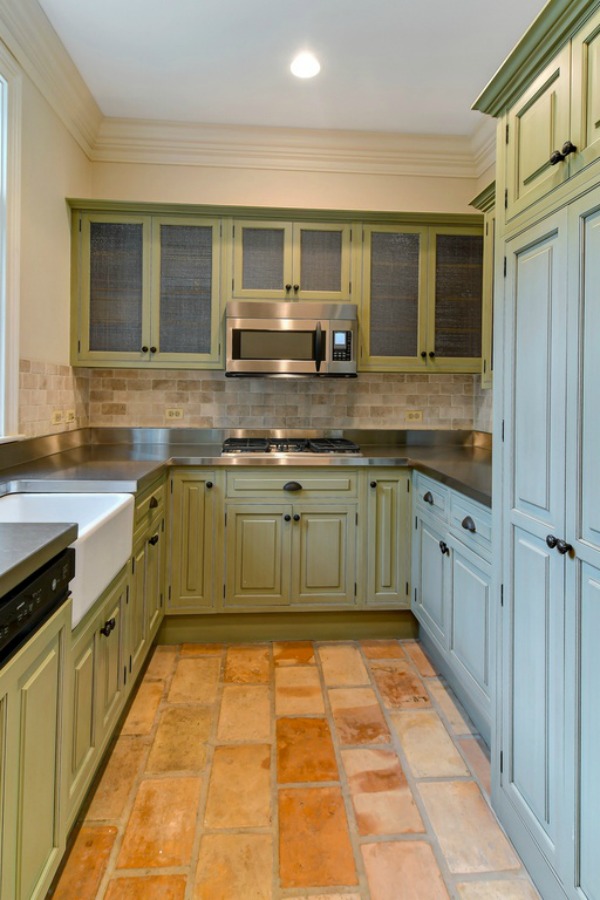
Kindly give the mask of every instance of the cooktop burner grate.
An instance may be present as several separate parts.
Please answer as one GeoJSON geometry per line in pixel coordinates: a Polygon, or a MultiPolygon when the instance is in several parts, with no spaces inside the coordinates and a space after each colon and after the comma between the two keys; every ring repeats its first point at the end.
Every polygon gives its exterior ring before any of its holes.
{"type": "Polygon", "coordinates": [[[285,438],[273,437],[271,438],[229,438],[224,441],[222,452],[228,454],[275,453],[292,454],[345,454],[360,453],[360,448],[351,441],[341,438],[285,438]]]}
{"type": "Polygon", "coordinates": [[[358,453],[360,448],[355,444],[347,439],[339,438],[330,439],[322,438],[320,439],[312,439],[309,441],[310,451],[320,453],[358,453]]]}
{"type": "Polygon", "coordinates": [[[269,452],[270,446],[269,438],[228,438],[224,441],[222,451],[228,453],[260,453],[269,452]]]}

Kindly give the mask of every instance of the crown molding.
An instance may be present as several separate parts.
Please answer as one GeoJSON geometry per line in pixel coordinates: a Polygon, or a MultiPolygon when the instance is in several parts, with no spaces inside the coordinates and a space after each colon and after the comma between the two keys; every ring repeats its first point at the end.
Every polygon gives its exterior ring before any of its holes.
{"type": "Polygon", "coordinates": [[[468,178],[476,177],[471,139],[465,136],[413,135],[351,131],[333,131],[217,125],[109,118],[102,121],[91,155],[92,161],[103,162],[190,165],[224,168],[240,168],[362,174],[468,178]]]}
{"type": "Polygon", "coordinates": [[[85,153],[90,158],[102,117],[102,113],[66,50],[36,0],[0,0],[0,38],[6,45],[21,67],[55,111],[85,153]]]}

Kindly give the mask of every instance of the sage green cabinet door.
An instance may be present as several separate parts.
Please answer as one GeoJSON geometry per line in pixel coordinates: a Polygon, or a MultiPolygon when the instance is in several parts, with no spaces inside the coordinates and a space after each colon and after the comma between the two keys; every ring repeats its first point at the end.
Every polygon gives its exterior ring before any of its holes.
{"type": "Polygon", "coordinates": [[[408,608],[410,604],[410,499],[410,473],[387,473],[378,471],[369,481],[367,514],[368,554],[367,570],[368,576],[367,604],[377,606],[392,606],[396,608],[408,608]]]}
{"type": "Polygon", "coordinates": [[[572,141],[577,147],[577,151],[569,158],[570,174],[574,174],[584,169],[597,160],[600,154],[600,10],[596,10],[581,29],[577,32],[572,41],[572,141]]]}
{"type": "Polygon", "coordinates": [[[95,693],[97,662],[98,620],[94,620],[77,639],[73,647],[72,657],[71,704],[68,780],[69,781],[68,822],[69,827],[83,797],[91,770],[96,761],[99,734],[97,729],[95,693]]]}
{"type": "Polygon", "coordinates": [[[566,45],[554,59],[535,80],[510,111],[507,118],[508,132],[507,159],[507,217],[511,218],[521,212],[530,204],[561,184],[568,176],[568,161],[552,165],[550,161],[554,151],[561,149],[566,140],[572,140],[570,120],[570,46],[566,45]]]}
{"type": "Polygon", "coordinates": [[[225,596],[224,603],[226,607],[254,607],[288,605],[290,597],[290,571],[293,521],[291,505],[277,503],[256,505],[227,504],[225,596]]]}
{"type": "Polygon", "coordinates": [[[215,548],[216,506],[222,490],[217,486],[214,471],[195,471],[191,469],[175,473],[172,478],[172,489],[170,517],[170,589],[167,601],[168,613],[210,609],[214,604],[214,560],[215,548]]]}
{"type": "Polygon", "coordinates": [[[124,612],[126,603],[128,584],[126,569],[122,576],[115,582],[105,603],[105,617],[100,626],[98,640],[98,668],[97,677],[98,689],[96,697],[97,703],[97,726],[103,735],[111,729],[119,713],[124,684],[123,645],[124,612]]]}
{"type": "Polygon", "coordinates": [[[356,506],[352,504],[339,504],[331,503],[324,507],[305,504],[294,504],[292,519],[292,573],[291,604],[315,603],[355,605],[355,582],[356,506]]]}
{"type": "Polygon", "coordinates": [[[64,759],[63,700],[67,646],[70,628],[70,603],[60,608],[4,668],[2,675],[4,750],[2,768],[5,807],[2,823],[2,847],[1,896],[18,900],[43,900],[64,850],[66,836],[65,821],[66,780],[61,776],[64,759]]]}
{"type": "Polygon", "coordinates": [[[233,224],[233,296],[242,299],[258,299],[348,301],[351,297],[351,225],[331,223],[294,223],[273,221],[235,220],[233,224]]]}
{"type": "Polygon", "coordinates": [[[435,286],[433,316],[429,317],[427,348],[430,367],[439,367],[451,361],[463,371],[479,371],[482,350],[481,343],[483,275],[483,237],[479,228],[471,230],[465,229],[458,233],[456,228],[445,228],[437,227],[431,229],[430,278],[435,286]]]}
{"type": "Polygon", "coordinates": [[[126,651],[123,659],[132,678],[138,672],[146,653],[148,642],[148,601],[146,589],[147,535],[145,535],[134,545],[131,563],[131,573],[127,606],[126,651]]]}
{"type": "Polygon", "coordinates": [[[157,631],[164,613],[164,597],[163,593],[165,540],[164,527],[164,519],[160,518],[155,522],[146,542],[145,570],[146,633],[147,632],[149,644],[157,631]]]}

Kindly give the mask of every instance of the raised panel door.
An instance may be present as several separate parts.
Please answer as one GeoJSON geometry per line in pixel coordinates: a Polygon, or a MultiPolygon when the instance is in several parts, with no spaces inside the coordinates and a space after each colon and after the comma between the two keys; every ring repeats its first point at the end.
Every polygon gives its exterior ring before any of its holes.
{"type": "Polygon", "coordinates": [[[111,729],[119,712],[124,686],[124,679],[122,646],[124,615],[128,585],[125,571],[114,585],[103,607],[104,611],[98,637],[97,694],[97,727],[99,731],[99,742],[103,739],[105,734],[111,729]]]}
{"type": "Polygon", "coordinates": [[[325,507],[309,506],[305,504],[294,504],[292,526],[293,538],[292,561],[293,559],[291,598],[292,603],[315,603],[353,605],[355,601],[355,559],[356,505],[332,504],[325,507]]]}
{"type": "MultiPolygon", "coordinates": [[[[148,548],[146,535],[134,545],[131,563],[132,570],[129,593],[127,597],[127,620],[126,637],[128,654],[124,661],[130,674],[135,675],[139,669],[145,656],[148,638],[147,624],[148,620],[146,588],[146,564],[148,548]]],[[[99,636],[103,641],[105,636],[99,636]]]]}
{"type": "Polygon", "coordinates": [[[577,147],[577,151],[569,157],[570,173],[574,174],[596,161],[600,153],[600,9],[596,11],[574,37],[572,43],[572,141],[577,147]]]}
{"type": "Polygon", "coordinates": [[[378,474],[370,482],[368,497],[368,580],[367,603],[377,605],[392,605],[396,608],[409,607],[410,555],[410,474],[378,474]]]}
{"type": "Polygon", "coordinates": [[[176,474],[173,478],[173,490],[170,521],[170,591],[167,605],[169,612],[188,611],[208,608],[213,605],[212,587],[213,567],[213,536],[215,499],[214,472],[186,472],[176,474]]]}
{"type": "Polygon", "coordinates": [[[163,614],[164,607],[163,598],[163,566],[165,541],[164,526],[164,519],[158,518],[155,522],[147,539],[145,565],[145,595],[146,627],[147,639],[151,642],[159,627],[163,614]]]}
{"type": "Polygon", "coordinates": [[[275,504],[247,505],[227,504],[226,555],[225,606],[269,606],[288,605],[290,596],[290,577],[292,526],[292,505],[275,504]]]}
{"type": "Polygon", "coordinates": [[[418,517],[415,539],[414,581],[416,586],[413,607],[414,614],[424,626],[432,638],[437,642],[441,649],[446,650],[448,646],[448,629],[447,588],[448,570],[445,562],[447,554],[442,552],[445,541],[445,530],[442,525],[418,517]]]}
{"type": "Polygon", "coordinates": [[[570,45],[567,44],[521,97],[508,114],[507,181],[507,218],[515,216],[533,202],[559,185],[568,177],[568,165],[561,163],[552,166],[550,160],[554,151],[560,150],[571,134],[570,117],[570,104],[571,62],[570,45]]]}
{"type": "Polygon", "coordinates": [[[87,628],[74,647],[73,657],[71,689],[72,693],[71,710],[71,725],[69,755],[69,806],[68,810],[69,824],[76,811],[88,775],[94,763],[97,746],[97,741],[95,714],[96,706],[94,697],[97,641],[97,622],[93,621],[92,628],[87,628]]]}

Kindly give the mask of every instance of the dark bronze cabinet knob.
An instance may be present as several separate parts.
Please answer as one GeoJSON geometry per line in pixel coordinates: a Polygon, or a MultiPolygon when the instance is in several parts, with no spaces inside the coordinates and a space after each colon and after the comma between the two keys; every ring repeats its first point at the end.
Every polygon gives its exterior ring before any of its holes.
{"type": "Polygon", "coordinates": [[[286,284],[285,287],[286,292],[290,293],[292,286],[291,284],[286,284]]]}
{"type": "Polygon", "coordinates": [[[429,354],[428,354],[431,359],[435,358],[435,353],[434,351],[430,351],[429,354]]]}
{"type": "Polygon", "coordinates": [[[546,543],[549,548],[552,549],[556,548],[558,542],[558,538],[552,534],[548,534],[546,537],[546,543]]]}
{"type": "Polygon", "coordinates": [[[420,354],[423,359],[426,359],[427,355],[427,352],[424,350],[420,352],[422,353],[420,354]]]}
{"type": "Polygon", "coordinates": [[[288,522],[291,521],[291,515],[289,514],[285,514],[284,517],[284,521],[288,522]]]}
{"type": "Polygon", "coordinates": [[[439,543],[440,551],[445,555],[449,555],[449,548],[445,541],[440,541],[439,543]]]}
{"type": "Polygon", "coordinates": [[[423,501],[433,506],[434,504],[434,499],[432,493],[428,490],[423,496],[423,501]]]}
{"type": "Polygon", "coordinates": [[[159,535],[155,533],[149,540],[149,544],[153,546],[154,546],[158,543],[159,539],[159,535]]]}
{"type": "Polygon", "coordinates": [[[208,489],[212,489],[213,487],[213,482],[211,481],[207,481],[206,484],[206,488],[208,489]]]}
{"type": "Polygon", "coordinates": [[[296,513],[296,514],[293,515],[293,520],[296,522],[300,521],[300,515],[296,513]]]}
{"type": "Polygon", "coordinates": [[[371,481],[370,483],[370,487],[372,488],[376,488],[377,486],[377,482],[375,481],[371,481]]]}
{"type": "Polygon", "coordinates": [[[157,498],[153,495],[150,500],[149,507],[150,509],[154,509],[158,507],[159,504],[157,498]]]}
{"type": "Polygon", "coordinates": [[[573,551],[573,546],[565,541],[561,539],[557,541],[556,548],[561,555],[565,555],[573,551]]]}
{"type": "Polygon", "coordinates": [[[564,160],[569,155],[577,150],[577,147],[568,139],[563,145],[560,151],[556,150],[552,153],[550,159],[549,158],[550,165],[555,165],[564,160]]]}
{"type": "Polygon", "coordinates": [[[153,354],[157,352],[157,350],[156,346],[151,346],[150,349],[150,353],[153,354]]]}
{"type": "Polygon", "coordinates": [[[148,346],[144,345],[141,349],[141,352],[146,353],[147,353],[149,349],[148,346]]]}
{"type": "Polygon", "coordinates": [[[111,618],[105,622],[104,626],[100,627],[100,633],[107,637],[113,631],[116,626],[116,622],[115,618],[111,618]]]}
{"type": "Polygon", "coordinates": [[[471,516],[467,515],[461,522],[462,527],[472,533],[476,533],[476,525],[474,521],[471,516]]]}
{"type": "Polygon", "coordinates": [[[300,289],[300,285],[298,284],[294,284],[293,287],[294,293],[298,293],[299,289],[300,289]]]}

